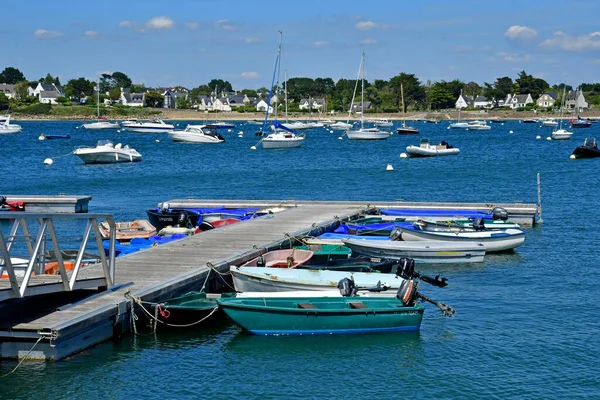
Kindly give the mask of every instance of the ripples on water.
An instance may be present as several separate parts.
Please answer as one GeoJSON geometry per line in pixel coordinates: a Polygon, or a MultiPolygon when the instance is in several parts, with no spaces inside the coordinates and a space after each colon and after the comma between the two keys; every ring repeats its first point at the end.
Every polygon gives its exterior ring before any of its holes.
{"type": "MultiPolygon", "coordinates": [[[[544,225],[529,229],[526,242],[515,254],[488,255],[481,265],[422,266],[423,272],[447,275],[450,285],[442,290],[422,285],[422,292],[453,306],[458,314],[449,320],[428,304],[420,333],[300,337],[254,337],[229,324],[209,331],[161,332],[102,344],[69,359],[51,364],[26,362],[17,372],[0,381],[0,398],[88,399],[221,398],[299,399],[362,398],[600,398],[598,355],[598,306],[600,298],[597,277],[598,160],[568,160],[569,153],[588,136],[598,136],[599,126],[575,131],[572,141],[545,141],[551,130],[517,123],[494,124],[491,132],[448,131],[444,125],[417,124],[423,130],[419,136],[394,136],[383,142],[338,141],[339,133],[309,132],[305,148],[279,151],[249,150],[257,141],[253,126],[239,125],[222,146],[174,144],[163,134],[98,133],[75,130],[76,122],[23,122],[24,133],[0,136],[5,155],[0,170],[2,192],[10,194],[67,194],[91,195],[90,212],[112,212],[118,221],[145,218],[144,210],[164,200],[179,198],[381,200],[473,202],[537,202],[536,173],[541,172],[544,225]],[[75,156],[55,158],[53,167],[43,167],[43,159],[69,153],[77,145],[93,145],[101,137],[128,144],[143,153],[143,163],[128,165],[86,166],[75,156]],[[399,154],[422,137],[446,141],[461,149],[460,156],[431,159],[399,159],[399,154]],[[72,140],[37,141],[39,133],[72,133],[72,140]],[[396,171],[385,172],[386,163],[392,163],[396,171]],[[245,138],[237,138],[237,131],[244,130],[245,138]]],[[[0,362],[0,373],[6,373],[17,364],[12,360],[0,362]]]]}

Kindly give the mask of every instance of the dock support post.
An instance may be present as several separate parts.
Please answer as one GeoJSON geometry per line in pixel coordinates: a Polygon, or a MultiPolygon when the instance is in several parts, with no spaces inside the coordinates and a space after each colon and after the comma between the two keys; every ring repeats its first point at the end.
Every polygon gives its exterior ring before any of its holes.
{"type": "Polygon", "coordinates": [[[541,195],[541,181],[540,174],[538,171],[537,176],[537,184],[538,206],[539,218],[538,223],[543,223],[542,214],[541,195]]]}

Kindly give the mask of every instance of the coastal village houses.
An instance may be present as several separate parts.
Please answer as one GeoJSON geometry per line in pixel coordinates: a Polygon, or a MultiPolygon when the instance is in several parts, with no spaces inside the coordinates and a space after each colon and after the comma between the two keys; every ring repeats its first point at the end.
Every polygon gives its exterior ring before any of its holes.
{"type": "Polygon", "coordinates": [[[461,93],[458,98],[455,104],[455,108],[460,109],[458,108],[462,108],[473,107],[473,104],[474,100],[472,96],[468,96],[464,95],[461,93]]]}
{"type": "Polygon", "coordinates": [[[570,109],[580,112],[584,109],[587,109],[589,106],[584,97],[583,92],[579,90],[569,91],[565,103],[565,108],[570,109]]]}
{"type": "Polygon", "coordinates": [[[355,102],[351,104],[351,109],[352,113],[361,113],[361,110],[365,110],[366,111],[372,108],[372,104],[370,101],[367,101],[363,102],[362,108],[360,102],[355,102]]]}
{"type": "Polygon", "coordinates": [[[53,104],[58,104],[58,97],[64,96],[64,91],[60,85],[53,84],[49,84],[37,83],[37,85],[29,86],[28,91],[29,95],[32,96],[38,97],[40,103],[53,104]]]}
{"type": "Polygon", "coordinates": [[[492,106],[492,100],[491,100],[486,97],[481,95],[476,97],[472,105],[476,108],[491,108],[492,106]]]}
{"type": "Polygon", "coordinates": [[[145,99],[145,93],[131,93],[129,88],[121,88],[121,96],[118,104],[127,105],[125,106],[143,107],[145,99]]]}
{"type": "Polygon", "coordinates": [[[189,95],[187,92],[171,90],[169,89],[163,92],[162,94],[164,98],[163,108],[177,108],[177,101],[180,99],[188,100],[189,95]]]}
{"type": "Polygon", "coordinates": [[[267,112],[272,113],[273,113],[273,107],[268,105],[267,101],[263,99],[259,99],[256,104],[256,110],[260,112],[265,112],[267,109],[268,106],[269,111],[267,112]]]}
{"type": "Polygon", "coordinates": [[[513,109],[524,107],[528,104],[534,103],[531,94],[508,94],[503,106],[509,107],[513,109]]]}
{"type": "Polygon", "coordinates": [[[557,98],[557,94],[553,92],[546,92],[539,97],[536,103],[537,103],[538,107],[553,107],[555,102],[557,98]]]}
{"type": "Polygon", "coordinates": [[[324,99],[320,98],[312,98],[308,99],[301,99],[299,105],[299,109],[302,110],[306,109],[321,110],[325,104],[324,99]]]}
{"type": "Polygon", "coordinates": [[[0,93],[2,93],[9,99],[14,97],[14,93],[15,87],[17,85],[11,84],[0,83],[0,93]]]}

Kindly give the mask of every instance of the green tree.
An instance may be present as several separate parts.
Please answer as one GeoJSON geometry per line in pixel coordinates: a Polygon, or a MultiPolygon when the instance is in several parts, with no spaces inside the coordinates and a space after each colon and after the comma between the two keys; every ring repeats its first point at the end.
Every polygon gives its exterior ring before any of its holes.
{"type": "Polygon", "coordinates": [[[113,89],[116,88],[116,84],[114,79],[113,79],[111,74],[109,74],[103,73],[105,74],[101,74],[101,78],[99,80],[99,86],[100,92],[104,93],[108,92],[113,89]]]}
{"type": "Polygon", "coordinates": [[[0,110],[4,110],[9,108],[10,104],[9,98],[3,93],[0,93],[0,110]]]}
{"type": "Polygon", "coordinates": [[[45,78],[41,78],[39,81],[40,83],[47,84],[53,84],[55,79],[50,73],[48,73],[45,78]]]}
{"type": "Polygon", "coordinates": [[[164,103],[164,96],[158,92],[150,91],[145,93],[145,106],[155,108],[162,107],[164,103]]]}
{"type": "Polygon", "coordinates": [[[118,88],[114,88],[109,91],[109,99],[114,102],[118,101],[120,98],[121,94],[121,90],[118,88]]]}
{"type": "Polygon", "coordinates": [[[65,93],[71,96],[78,98],[83,98],[87,96],[91,96],[94,94],[95,84],[84,78],[81,77],[77,79],[73,79],[69,80],[65,88],[65,93]]]}
{"type": "Polygon", "coordinates": [[[464,85],[464,94],[466,95],[473,96],[473,98],[475,98],[482,93],[482,87],[478,84],[474,82],[469,82],[464,85]]]}
{"type": "Polygon", "coordinates": [[[191,108],[191,105],[189,101],[184,97],[178,97],[176,103],[176,108],[181,109],[187,109],[191,108]]]}
{"type": "Polygon", "coordinates": [[[227,81],[225,81],[221,79],[212,79],[208,84],[212,91],[218,90],[220,92],[231,92],[233,91],[231,83],[227,81]]]}
{"type": "Polygon", "coordinates": [[[396,110],[400,110],[401,106],[401,84],[404,95],[405,108],[413,107],[411,108],[425,108],[426,98],[426,93],[425,89],[421,84],[418,78],[413,74],[408,74],[403,72],[390,79],[390,89],[396,106],[396,110]]]}
{"type": "Polygon", "coordinates": [[[297,102],[298,102],[302,99],[315,95],[315,86],[313,78],[297,77],[288,79],[286,85],[287,87],[288,99],[292,99],[297,102]]]}
{"type": "Polygon", "coordinates": [[[521,71],[518,78],[515,81],[515,91],[519,94],[530,94],[534,100],[538,98],[549,86],[545,80],[528,75],[525,71],[521,71]]]}
{"type": "Polygon", "coordinates": [[[429,92],[429,99],[432,109],[439,109],[455,107],[454,106],[456,98],[452,92],[446,88],[445,81],[434,83],[429,92]]]}
{"type": "Polygon", "coordinates": [[[204,96],[210,96],[213,89],[212,89],[207,85],[200,85],[200,86],[191,90],[190,95],[189,95],[192,100],[197,100],[199,97],[204,96]]]}
{"type": "Polygon", "coordinates": [[[245,89],[240,92],[240,93],[249,97],[249,98],[254,97],[258,97],[258,94],[256,90],[249,89],[245,89]]]}
{"type": "Polygon", "coordinates": [[[119,72],[115,72],[112,74],[112,78],[114,82],[114,87],[121,88],[130,88],[132,85],[132,81],[125,73],[119,72]]]}
{"type": "Polygon", "coordinates": [[[16,84],[17,82],[24,81],[25,77],[21,71],[13,67],[6,67],[0,74],[0,83],[12,84],[16,84]]]}
{"type": "Polygon", "coordinates": [[[14,96],[17,101],[27,101],[29,96],[29,85],[27,81],[23,80],[21,81],[16,83],[14,91],[14,96]]]}

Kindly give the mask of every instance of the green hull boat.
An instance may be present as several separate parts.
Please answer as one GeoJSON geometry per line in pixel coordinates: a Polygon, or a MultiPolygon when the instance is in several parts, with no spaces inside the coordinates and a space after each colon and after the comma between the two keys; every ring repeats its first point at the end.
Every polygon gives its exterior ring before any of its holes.
{"type": "Polygon", "coordinates": [[[355,297],[327,298],[290,297],[288,298],[239,298],[217,299],[218,303],[226,314],[236,323],[249,332],[260,335],[294,335],[339,334],[396,331],[419,331],[424,309],[423,305],[405,306],[398,298],[355,297]]]}
{"type": "Polygon", "coordinates": [[[333,260],[346,259],[350,257],[351,253],[351,249],[345,246],[337,244],[312,244],[314,245],[296,246],[294,247],[302,250],[308,250],[314,253],[310,260],[312,264],[313,263],[317,264],[323,262],[328,262],[333,260]]]}
{"type": "MultiPolygon", "coordinates": [[[[225,315],[219,307],[216,298],[207,296],[206,292],[190,292],[178,297],[158,304],[160,307],[156,317],[167,326],[175,326],[179,327],[186,326],[205,326],[225,319],[225,315]]],[[[236,293],[225,293],[221,295],[225,298],[234,297],[236,293]]]]}

